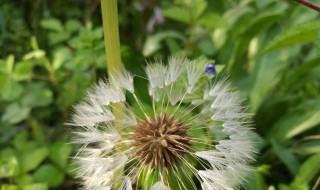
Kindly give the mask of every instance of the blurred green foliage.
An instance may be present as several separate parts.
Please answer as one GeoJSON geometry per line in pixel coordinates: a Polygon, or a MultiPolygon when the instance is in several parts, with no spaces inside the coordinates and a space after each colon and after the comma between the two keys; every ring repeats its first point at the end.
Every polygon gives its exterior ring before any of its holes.
{"type": "MultiPolygon", "coordinates": [[[[262,0],[214,0],[171,0],[157,1],[127,0],[119,2],[119,14],[122,60],[128,70],[137,75],[143,75],[144,59],[151,60],[154,56],[167,57],[173,54],[179,54],[193,59],[203,57],[209,60],[215,60],[218,65],[224,66],[224,71],[248,101],[249,109],[255,113],[255,128],[260,152],[256,164],[257,172],[247,183],[248,189],[256,190],[273,189],[287,190],[291,189],[304,190],[315,188],[320,174],[320,39],[319,35],[320,29],[319,13],[290,1],[262,0]],[[160,9],[162,14],[155,14],[155,9],[160,9]]],[[[7,0],[2,0],[0,7],[0,161],[0,190],[21,190],[72,189],[76,188],[72,165],[69,158],[73,155],[74,147],[68,143],[70,129],[63,125],[70,118],[71,106],[82,97],[86,88],[106,74],[104,49],[99,1],[77,0],[59,1],[35,0],[37,1],[24,0],[19,3],[7,0]]],[[[146,85],[145,81],[137,77],[135,83],[142,88],[146,85]]],[[[141,97],[146,97],[144,90],[138,92],[141,97]]]]}

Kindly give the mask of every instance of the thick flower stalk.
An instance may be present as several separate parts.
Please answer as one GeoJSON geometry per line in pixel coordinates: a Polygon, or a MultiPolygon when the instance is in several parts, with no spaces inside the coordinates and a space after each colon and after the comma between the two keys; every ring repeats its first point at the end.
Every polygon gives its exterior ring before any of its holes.
{"type": "MultiPolygon", "coordinates": [[[[164,190],[174,189],[197,189],[212,190],[239,189],[253,170],[249,164],[254,160],[255,150],[252,132],[249,127],[251,114],[247,112],[238,93],[232,89],[230,83],[225,79],[220,80],[216,79],[209,80],[204,71],[204,67],[197,61],[182,60],[171,56],[167,65],[159,62],[148,64],[145,69],[149,86],[150,101],[140,99],[135,92],[147,90],[134,88],[133,75],[127,72],[109,77],[109,81],[101,81],[87,92],[85,99],[74,107],[75,111],[71,125],[76,126],[72,142],[81,145],[75,158],[78,167],[76,173],[82,180],[82,189],[93,190],[120,189],[124,190],[139,189],[164,190]],[[121,110],[121,114],[114,114],[117,109],[121,110]],[[145,102],[150,102],[151,106],[145,102]]],[[[214,70],[211,65],[207,70],[214,70]]]]}

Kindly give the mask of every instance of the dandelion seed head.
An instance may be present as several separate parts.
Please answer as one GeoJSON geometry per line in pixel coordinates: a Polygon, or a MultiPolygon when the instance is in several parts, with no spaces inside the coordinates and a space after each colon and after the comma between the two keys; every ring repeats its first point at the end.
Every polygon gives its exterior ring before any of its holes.
{"type": "Polygon", "coordinates": [[[176,57],[170,57],[167,64],[159,60],[154,63],[148,63],[145,69],[148,86],[148,91],[151,98],[151,105],[147,105],[146,101],[140,99],[135,91],[143,90],[133,86],[134,76],[125,70],[123,73],[117,72],[106,81],[100,81],[87,92],[83,101],[74,106],[74,114],[69,124],[75,128],[71,142],[81,145],[74,159],[77,166],[76,172],[78,177],[82,179],[81,188],[87,190],[117,189],[130,190],[137,188],[156,190],[183,189],[196,189],[213,190],[236,189],[244,185],[249,174],[254,171],[250,165],[254,160],[257,152],[250,127],[252,114],[248,112],[239,93],[233,89],[227,78],[219,79],[215,76],[210,79],[205,76],[213,76],[216,71],[213,63],[207,64],[204,72],[197,60],[193,61],[176,57]],[[131,97],[130,102],[126,102],[126,95],[131,97]],[[198,188],[196,184],[202,184],[198,188]]]}
{"type": "Polygon", "coordinates": [[[146,120],[141,122],[136,126],[134,127],[133,136],[132,134],[134,140],[133,145],[137,147],[136,157],[142,162],[146,164],[150,164],[151,168],[157,167],[159,165],[166,168],[175,162],[179,162],[181,159],[183,153],[187,151],[190,147],[189,138],[187,132],[189,128],[182,123],[181,120],[174,120],[173,115],[167,116],[163,114],[152,119],[149,115],[146,120]]]}

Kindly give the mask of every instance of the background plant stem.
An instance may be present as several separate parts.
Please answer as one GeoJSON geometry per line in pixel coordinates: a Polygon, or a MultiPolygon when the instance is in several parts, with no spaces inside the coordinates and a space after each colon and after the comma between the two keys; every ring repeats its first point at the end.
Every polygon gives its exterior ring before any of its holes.
{"type": "Polygon", "coordinates": [[[296,2],[304,5],[319,12],[320,12],[320,6],[317,5],[307,0],[293,0],[296,2]]]}
{"type": "Polygon", "coordinates": [[[106,56],[108,73],[109,75],[113,75],[118,71],[122,71],[123,69],[121,61],[119,33],[118,22],[117,1],[118,0],[101,0],[102,17],[103,25],[104,39],[106,56]]]}

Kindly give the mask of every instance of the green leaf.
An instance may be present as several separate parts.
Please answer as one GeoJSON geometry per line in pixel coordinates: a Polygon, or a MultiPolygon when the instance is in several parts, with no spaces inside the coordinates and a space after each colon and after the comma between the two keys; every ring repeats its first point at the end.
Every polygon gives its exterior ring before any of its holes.
{"type": "Polygon", "coordinates": [[[11,76],[7,75],[1,75],[0,73],[0,95],[3,100],[7,101],[11,101],[16,99],[21,95],[23,91],[23,87],[17,82],[12,80],[11,76]]]}
{"type": "Polygon", "coordinates": [[[11,124],[15,124],[20,122],[24,120],[28,117],[29,114],[31,109],[28,107],[24,107],[18,104],[18,103],[15,103],[11,104],[6,108],[4,113],[2,116],[2,121],[7,122],[11,124]]]}
{"type": "Polygon", "coordinates": [[[196,23],[202,25],[207,28],[209,29],[222,28],[227,28],[229,25],[228,21],[224,19],[224,18],[219,15],[214,13],[209,13],[211,14],[206,14],[196,21],[196,23]]]}
{"type": "Polygon", "coordinates": [[[38,107],[45,106],[49,105],[52,101],[52,97],[53,95],[52,91],[46,88],[44,84],[45,83],[32,83],[26,87],[26,93],[22,98],[22,105],[26,107],[38,107]]]}
{"type": "Polygon", "coordinates": [[[65,25],[67,31],[70,32],[75,32],[79,31],[82,27],[81,23],[79,21],[72,19],[71,19],[67,21],[65,25]]]}
{"type": "Polygon", "coordinates": [[[143,55],[145,56],[149,56],[153,54],[155,52],[161,48],[161,42],[166,39],[169,38],[174,38],[183,40],[185,39],[184,36],[177,32],[173,31],[164,31],[166,32],[161,32],[154,34],[156,35],[148,36],[143,47],[143,55]]]}
{"type": "Polygon", "coordinates": [[[0,184],[0,190],[18,190],[18,186],[14,185],[4,184],[0,184]]]}
{"type": "Polygon", "coordinates": [[[176,54],[182,50],[181,46],[180,48],[180,42],[179,44],[178,40],[171,38],[167,38],[165,39],[166,45],[167,45],[169,49],[172,54],[176,54]]]}
{"type": "Polygon", "coordinates": [[[77,172],[76,172],[78,168],[79,167],[75,164],[68,164],[65,169],[65,173],[70,176],[75,177],[77,176],[77,172]]]}
{"type": "Polygon", "coordinates": [[[14,69],[13,75],[12,76],[14,80],[18,81],[31,79],[32,75],[32,71],[33,65],[31,62],[23,62],[16,64],[16,65],[14,69]]]}
{"type": "Polygon", "coordinates": [[[18,133],[13,140],[13,142],[12,143],[15,149],[21,152],[24,150],[27,144],[28,133],[25,131],[18,133]]]}
{"type": "Polygon", "coordinates": [[[320,31],[319,29],[318,33],[315,43],[316,54],[317,58],[320,58],[320,31]]]}
{"type": "Polygon", "coordinates": [[[39,122],[42,122],[35,119],[31,119],[29,124],[32,129],[32,136],[35,141],[40,144],[42,144],[46,142],[47,140],[47,135],[46,135],[48,131],[48,128],[43,126],[44,125],[39,122]]]}
{"type": "Polygon", "coordinates": [[[49,19],[45,19],[40,22],[40,26],[45,29],[50,30],[57,32],[63,32],[64,30],[62,23],[61,24],[60,20],[53,18],[47,18],[49,19]]]}
{"type": "Polygon", "coordinates": [[[7,74],[11,74],[13,70],[14,60],[14,56],[13,55],[9,55],[6,60],[6,72],[7,74]]]}
{"type": "Polygon", "coordinates": [[[32,175],[28,173],[24,173],[17,175],[15,178],[16,183],[20,185],[21,186],[31,184],[33,183],[32,175]]]}
{"type": "Polygon", "coordinates": [[[309,140],[311,141],[304,142],[298,145],[293,148],[292,149],[293,152],[297,154],[303,155],[314,154],[320,153],[320,140],[309,140]]]}
{"type": "Polygon", "coordinates": [[[33,50],[39,50],[39,47],[37,39],[35,36],[32,36],[30,40],[30,44],[33,50]]]}
{"type": "Polygon", "coordinates": [[[190,13],[187,9],[187,8],[180,7],[176,6],[172,6],[172,7],[167,8],[162,11],[162,12],[164,16],[173,20],[187,24],[189,24],[191,21],[191,17],[190,13]]]}
{"type": "MultiPolygon", "coordinates": [[[[284,66],[285,62],[280,62],[278,61],[282,58],[279,52],[274,52],[265,56],[264,56],[258,60],[257,61],[254,75],[251,77],[255,77],[254,79],[253,86],[250,91],[250,102],[252,109],[253,110],[257,110],[263,102],[269,95],[276,86],[281,79],[280,71],[281,71],[284,66]]],[[[240,49],[242,48],[240,45],[240,49]]]]}
{"type": "Polygon", "coordinates": [[[247,184],[246,182],[247,188],[247,189],[258,190],[263,190],[267,189],[266,183],[262,174],[257,172],[256,172],[253,177],[249,178],[247,184]]]}
{"type": "Polygon", "coordinates": [[[320,22],[314,22],[309,22],[305,23],[295,26],[292,27],[283,32],[273,39],[269,44],[263,51],[265,53],[283,48],[293,45],[298,44],[315,41],[316,37],[317,37],[318,31],[320,28],[320,22]]]}
{"type": "Polygon", "coordinates": [[[320,72],[320,65],[318,64],[320,60],[320,57],[312,60],[308,61],[291,68],[288,70],[286,70],[285,76],[281,82],[281,90],[286,93],[295,93],[299,91],[304,88],[308,84],[312,83],[317,80],[320,72]]]}
{"type": "Polygon", "coordinates": [[[50,44],[54,45],[55,44],[65,41],[70,38],[70,33],[66,32],[62,33],[49,33],[49,40],[50,44]]]}
{"type": "Polygon", "coordinates": [[[70,33],[66,33],[68,32],[64,33],[50,33],[49,36],[49,40],[50,44],[54,45],[55,44],[65,41],[70,38],[70,33]]]}
{"type": "Polygon", "coordinates": [[[280,159],[286,166],[292,174],[296,174],[299,168],[300,164],[298,160],[293,153],[292,153],[287,149],[281,145],[276,142],[276,141],[272,139],[271,141],[273,149],[274,150],[276,154],[280,159]]]}
{"type": "Polygon", "coordinates": [[[308,190],[307,186],[306,188],[305,185],[306,184],[301,184],[297,186],[298,185],[291,185],[289,186],[284,184],[280,184],[279,186],[279,190],[308,190]]]}
{"type": "Polygon", "coordinates": [[[45,51],[41,50],[36,50],[32,51],[24,55],[23,58],[24,60],[33,59],[39,59],[45,56],[45,51]]]}
{"type": "Polygon", "coordinates": [[[210,37],[208,37],[202,40],[197,43],[197,47],[201,50],[202,54],[208,56],[208,57],[213,56],[215,52],[215,48],[213,43],[210,37]]]}
{"type": "Polygon", "coordinates": [[[257,7],[262,10],[264,9],[262,8],[264,8],[268,5],[275,1],[276,0],[256,0],[257,7]]]}
{"type": "Polygon", "coordinates": [[[309,185],[304,182],[300,182],[298,183],[294,183],[290,184],[290,190],[310,190],[309,185]]]}
{"type": "Polygon", "coordinates": [[[2,159],[0,159],[0,179],[2,178],[6,178],[14,176],[16,170],[18,166],[18,163],[16,157],[12,156],[11,157],[4,160],[2,159]]]}
{"type": "Polygon", "coordinates": [[[66,166],[68,162],[68,159],[72,151],[72,146],[63,140],[62,140],[55,142],[50,148],[49,158],[62,169],[66,169],[66,166]]]}
{"type": "Polygon", "coordinates": [[[38,184],[34,184],[28,185],[23,187],[22,190],[47,190],[48,188],[49,187],[45,184],[39,183],[38,184]]]}
{"type": "Polygon", "coordinates": [[[2,145],[2,147],[8,144],[8,143],[12,141],[13,137],[16,136],[19,130],[19,128],[15,127],[14,126],[7,123],[5,123],[5,124],[1,122],[1,119],[0,121],[1,128],[0,131],[0,148],[2,145]]]}
{"type": "MultiPolygon", "coordinates": [[[[85,51],[91,50],[95,47],[101,47],[99,46],[103,47],[103,41],[102,36],[103,38],[103,33],[102,28],[98,28],[94,30],[84,29],[82,29],[78,37],[73,38],[67,42],[69,43],[71,47],[78,49],[82,49],[80,50],[85,51]],[[101,45],[102,43],[102,46],[101,45]]],[[[92,54],[91,55],[92,57],[92,54]]]]}
{"type": "Polygon", "coordinates": [[[48,156],[48,150],[46,147],[42,147],[40,148],[36,148],[36,149],[25,152],[23,152],[20,158],[21,159],[20,161],[22,172],[25,173],[34,169],[38,167],[43,160],[48,156]]]}
{"type": "Polygon", "coordinates": [[[0,60],[0,75],[1,73],[10,75],[12,73],[13,69],[14,61],[14,57],[13,55],[9,55],[6,60],[0,60]]]}
{"type": "Polygon", "coordinates": [[[265,13],[261,15],[260,15],[252,20],[248,25],[248,26],[244,28],[243,33],[243,35],[248,37],[252,37],[258,34],[259,32],[267,30],[270,26],[279,20],[283,17],[283,14],[281,13],[265,13]]]}
{"type": "Polygon", "coordinates": [[[191,7],[188,8],[191,8],[193,15],[193,17],[197,19],[198,18],[200,17],[205,10],[207,6],[207,4],[206,0],[196,0],[198,1],[194,1],[191,3],[191,7]]]}
{"type": "Polygon", "coordinates": [[[58,97],[58,102],[61,107],[67,107],[73,104],[74,103],[82,97],[84,93],[86,88],[90,85],[90,78],[87,73],[81,72],[74,72],[72,78],[64,82],[62,88],[63,88],[63,92],[62,96],[58,97]]]}
{"type": "Polygon", "coordinates": [[[295,177],[294,183],[298,183],[296,184],[303,183],[309,183],[314,177],[318,177],[320,173],[320,154],[317,154],[313,156],[308,158],[301,166],[299,169],[299,170],[295,177]]]}
{"type": "Polygon", "coordinates": [[[60,68],[65,62],[72,59],[72,55],[70,49],[65,47],[61,47],[63,48],[56,49],[53,54],[54,57],[53,62],[53,68],[56,70],[60,68]]]}
{"type": "Polygon", "coordinates": [[[34,181],[40,183],[44,183],[48,184],[49,187],[56,187],[60,185],[63,182],[64,178],[64,173],[62,172],[57,168],[53,165],[47,164],[46,165],[42,165],[38,170],[36,170],[33,176],[34,181]]]}
{"type": "Polygon", "coordinates": [[[320,123],[320,99],[315,99],[313,100],[305,101],[287,113],[276,122],[271,129],[267,135],[270,138],[275,138],[281,140],[283,140],[291,138],[315,127],[320,123]]]}
{"type": "Polygon", "coordinates": [[[5,60],[1,60],[0,58],[0,74],[9,74],[7,72],[7,68],[6,61],[5,60]]]}

